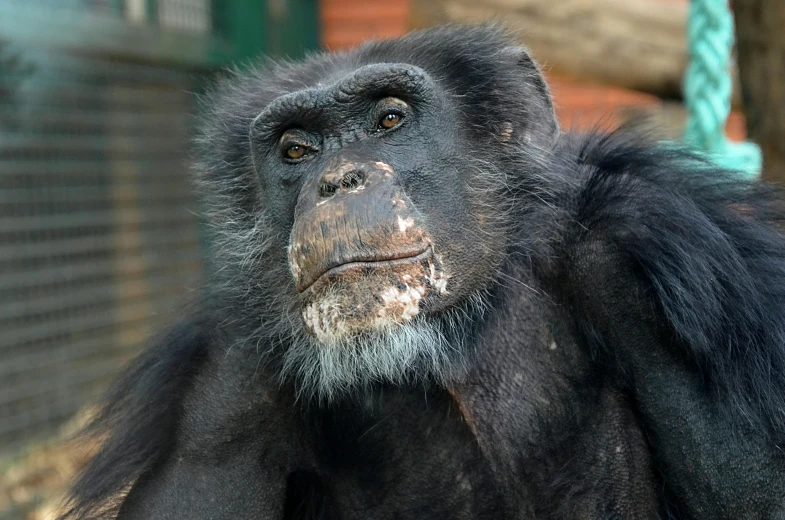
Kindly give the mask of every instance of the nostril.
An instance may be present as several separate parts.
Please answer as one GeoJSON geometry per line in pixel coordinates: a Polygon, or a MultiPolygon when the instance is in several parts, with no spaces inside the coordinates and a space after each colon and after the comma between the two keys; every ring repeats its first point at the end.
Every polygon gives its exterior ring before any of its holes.
{"type": "Polygon", "coordinates": [[[362,171],[358,170],[351,170],[345,174],[341,180],[341,187],[346,190],[354,189],[358,187],[362,184],[364,179],[364,175],[362,171]]]}
{"type": "Polygon", "coordinates": [[[321,197],[326,198],[332,197],[337,192],[337,188],[334,184],[328,183],[322,183],[319,187],[319,193],[321,197]]]}
{"type": "Polygon", "coordinates": [[[340,191],[351,191],[362,187],[365,181],[365,172],[361,169],[354,169],[344,172],[341,177],[333,176],[333,174],[325,175],[318,187],[320,198],[329,198],[334,196],[340,191]]]}

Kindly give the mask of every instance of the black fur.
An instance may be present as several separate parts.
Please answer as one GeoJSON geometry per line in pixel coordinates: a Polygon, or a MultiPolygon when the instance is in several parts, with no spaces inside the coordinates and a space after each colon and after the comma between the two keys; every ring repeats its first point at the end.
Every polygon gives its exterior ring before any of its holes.
{"type": "MultiPolygon", "coordinates": [[[[765,428],[777,443],[785,442],[785,248],[783,244],[785,200],[781,189],[758,182],[744,180],[741,174],[720,169],[682,150],[656,147],[633,136],[596,134],[581,138],[575,145],[578,161],[591,171],[581,189],[574,216],[583,229],[579,232],[580,240],[597,235],[614,242],[641,274],[641,282],[652,289],[660,310],[683,343],[683,347],[706,378],[707,388],[757,429],[765,428]]],[[[563,165],[567,172],[575,172],[575,164],[563,165]]]]}
{"type": "MultiPolygon", "coordinates": [[[[179,518],[642,518],[782,518],[785,511],[785,377],[785,198],[779,189],[721,169],[686,150],[624,131],[559,134],[547,88],[531,58],[497,27],[442,27],[338,55],[317,55],[297,64],[273,64],[228,78],[210,95],[201,138],[199,174],[218,241],[216,281],[206,291],[199,310],[141,356],[114,388],[93,431],[110,433],[107,441],[74,486],[67,518],[179,518]],[[308,401],[303,373],[286,372],[286,353],[301,341],[297,294],[285,259],[296,193],[279,192],[253,160],[248,130],[255,117],[279,95],[332,84],[369,63],[405,63],[422,68],[442,90],[440,118],[457,113],[455,127],[431,129],[436,143],[457,142],[451,155],[431,146],[436,169],[449,179],[454,164],[459,180],[442,201],[429,199],[441,188],[423,166],[416,181],[401,178],[408,192],[451,241],[476,241],[477,256],[455,262],[454,301],[421,319],[436,326],[453,351],[438,368],[425,364],[406,368],[425,377],[373,381],[326,401],[308,401]],[[459,229],[445,219],[467,199],[486,227],[459,229]],[[488,274],[488,280],[461,280],[461,267],[488,274]]],[[[403,160],[423,152],[415,142],[403,160]]]]}
{"type": "Polygon", "coordinates": [[[115,383],[105,398],[105,404],[85,433],[94,436],[99,436],[109,431],[113,432],[97,454],[89,461],[78,482],[79,501],[74,501],[65,514],[66,517],[80,518],[96,515],[110,517],[120,504],[114,498],[126,490],[128,484],[165,457],[171,450],[175,440],[180,412],[180,399],[188,390],[190,381],[204,360],[211,336],[211,324],[195,310],[192,315],[176,324],[132,363],[115,383]]]}

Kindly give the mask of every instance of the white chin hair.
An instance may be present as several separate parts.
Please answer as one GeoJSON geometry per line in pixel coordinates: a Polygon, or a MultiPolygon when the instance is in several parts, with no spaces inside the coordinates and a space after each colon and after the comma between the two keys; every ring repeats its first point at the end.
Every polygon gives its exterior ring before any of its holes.
{"type": "Polygon", "coordinates": [[[294,376],[300,392],[306,397],[327,401],[379,381],[398,384],[430,378],[443,381],[462,350],[460,345],[451,344],[435,323],[418,316],[404,324],[395,324],[363,335],[347,336],[334,336],[317,339],[303,331],[292,343],[284,355],[284,375],[294,376]]]}

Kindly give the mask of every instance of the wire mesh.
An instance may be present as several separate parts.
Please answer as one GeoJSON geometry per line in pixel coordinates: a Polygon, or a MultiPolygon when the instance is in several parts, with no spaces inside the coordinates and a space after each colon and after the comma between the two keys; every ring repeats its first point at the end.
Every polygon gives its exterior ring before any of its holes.
{"type": "MultiPolygon", "coordinates": [[[[52,435],[60,425],[93,399],[126,360],[138,351],[152,330],[170,316],[189,289],[199,285],[202,273],[197,202],[188,185],[188,146],[195,91],[204,77],[190,65],[177,66],[175,57],[166,64],[152,59],[123,59],[93,43],[63,49],[46,40],[5,38],[0,30],[0,332],[0,458],[13,453],[26,443],[52,435]]],[[[23,8],[28,22],[32,11],[48,16],[66,11],[77,17],[90,14],[92,23],[103,18],[129,24],[157,24],[157,29],[209,34],[211,13],[208,0],[159,0],[156,13],[147,12],[148,0],[0,0],[1,17],[23,8]]],[[[45,29],[30,26],[29,33],[45,29]]]]}
{"type": "Polygon", "coordinates": [[[209,2],[202,0],[158,0],[158,21],[161,26],[165,28],[179,29],[200,32],[206,32],[210,30],[211,25],[210,6],[209,2]]]}

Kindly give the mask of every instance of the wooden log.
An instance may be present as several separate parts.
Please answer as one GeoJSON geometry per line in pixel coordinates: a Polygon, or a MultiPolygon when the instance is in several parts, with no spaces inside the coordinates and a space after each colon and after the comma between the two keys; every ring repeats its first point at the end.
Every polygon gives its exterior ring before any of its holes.
{"type": "Polygon", "coordinates": [[[682,78],[688,62],[686,27],[688,6],[686,2],[667,2],[660,0],[461,0],[432,0],[428,2],[413,2],[412,23],[416,28],[450,21],[469,23],[495,20],[516,31],[523,42],[547,71],[585,81],[608,84],[650,93],[667,98],[681,98],[682,78]]]}
{"type": "Polygon", "coordinates": [[[761,146],[764,162],[763,177],[768,180],[785,184],[785,31],[785,3],[781,0],[745,0],[732,2],[736,18],[736,22],[743,102],[750,138],[761,146]]]}

